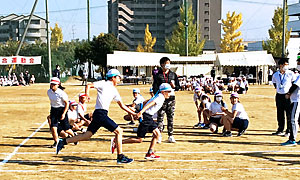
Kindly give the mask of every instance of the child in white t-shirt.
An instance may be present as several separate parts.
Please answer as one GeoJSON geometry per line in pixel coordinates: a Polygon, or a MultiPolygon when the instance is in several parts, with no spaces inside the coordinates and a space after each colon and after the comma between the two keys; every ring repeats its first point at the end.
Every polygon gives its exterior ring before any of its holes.
{"type": "Polygon", "coordinates": [[[232,136],[231,130],[234,129],[238,129],[238,135],[236,136],[240,136],[243,135],[245,131],[248,127],[249,122],[249,118],[243,106],[239,101],[239,97],[237,93],[232,93],[230,97],[231,103],[233,105],[232,108],[232,112],[229,112],[227,109],[223,108],[222,109],[227,115],[228,116],[224,116],[223,121],[226,131],[226,132],[223,133],[223,136],[228,137],[232,136]]]}
{"type": "MultiPolygon", "coordinates": [[[[134,99],[132,103],[132,104],[127,105],[131,110],[135,112],[139,112],[140,111],[144,101],[145,101],[145,100],[141,94],[140,93],[140,89],[136,88],[134,88],[133,91],[133,95],[134,99]]],[[[137,118],[132,116],[129,112],[128,114],[124,116],[124,120],[129,121],[131,121],[127,124],[129,125],[133,125],[135,124],[134,120],[137,120],[137,118]]]]}

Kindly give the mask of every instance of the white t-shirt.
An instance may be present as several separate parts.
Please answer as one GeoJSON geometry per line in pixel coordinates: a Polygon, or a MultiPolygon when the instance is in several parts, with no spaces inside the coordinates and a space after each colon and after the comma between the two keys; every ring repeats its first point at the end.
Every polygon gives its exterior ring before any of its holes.
{"type": "Polygon", "coordinates": [[[110,104],[112,100],[117,101],[115,102],[121,101],[121,98],[116,88],[113,84],[112,81],[97,81],[99,82],[94,82],[94,87],[97,91],[97,97],[96,102],[95,109],[103,109],[108,111],[109,109],[110,104]]]}
{"type": "Polygon", "coordinates": [[[199,97],[197,93],[194,93],[193,99],[195,103],[197,101],[201,102],[201,98],[202,94],[201,93],[199,97]]]}
{"type": "Polygon", "coordinates": [[[300,98],[300,75],[298,75],[296,80],[295,80],[293,84],[297,85],[298,86],[296,90],[291,94],[290,98],[291,102],[299,102],[300,98]]]}
{"type": "Polygon", "coordinates": [[[77,119],[77,111],[75,110],[71,111],[69,108],[68,113],[68,117],[69,121],[72,120],[76,121],[77,119]]]}
{"type": "Polygon", "coordinates": [[[249,118],[242,104],[241,103],[237,103],[232,106],[232,111],[233,113],[236,109],[237,113],[236,117],[237,117],[241,119],[245,119],[249,120],[249,118]]]}
{"type": "Polygon", "coordinates": [[[276,89],[277,93],[282,94],[286,94],[289,90],[292,85],[292,82],[296,80],[297,77],[296,77],[292,71],[288,70],[282,75],[279,70],[278,71],[274,73],[272,79],[272,83],[276,83],[276,89]]]}
{"type": "Polygon", "coordinates": [[[68,101],[68,97],[66,93],[62,90],[58,88],[55,92],[51,89],[48,90],[47,93],[48,96],[50,101],[51,107],[57,108],[60,107],[65,107],[65,102],[63,101],[68,101]]]}
{"type": "Polygon", "coordinates": [[[85,104],[83,104],[79,102],[77,106],[76,113],[77,111],[77,118],[80,118],[80,115],[78,114],[81,114],[81,116],[85,116],[84,115],[87,110],[87,105],[85,104]]]}
{"type": "Polygon", "coordinates": [[[142,95],[138,94],[137,96],[133,101],[133,103],[137,105],[144,102],[145,100],[142,95]]]}
{"type": "Polygon", "coordinates": [[[154,101],[155,103],[156,104],[150,107],[150,108],[145,111],[145,113],[149,114],[153,116],[162,106],[165,100],[165,98],[162,93],[157,94],[159,95],[154,96],[154,98],[152,98],[147,102],[145,106],[151,102],[154,101]]]}
{"type": "MultiPolygon", "coordinates": [[[[213,102],[212,102],[209,108],[209,111],[213,112],[211,113],[214,114],[218,112],[221,113],[223,112],[221,108],[222,106],[221,102],[219,103],[215,101],[213,102]]],[[[223,117],[220,115],[214,115],[216,116],[211,116],[217,118],[223,117]]],[[[228,109],[227,108],[227,106],[225,102],[224,103],[224,108],[228,109]]]]}

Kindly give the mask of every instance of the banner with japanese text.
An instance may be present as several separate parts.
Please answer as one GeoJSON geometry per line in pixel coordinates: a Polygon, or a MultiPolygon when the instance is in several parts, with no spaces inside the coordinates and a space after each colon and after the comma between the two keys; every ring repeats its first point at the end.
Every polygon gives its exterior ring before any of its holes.
{"type": "Polygon", "coordinates": [[[41,56],[10,56],[4,57],[0,56],[0,65],[4,65],[17,64],[28,65],[32,65],[41,64],[41,56]]]}

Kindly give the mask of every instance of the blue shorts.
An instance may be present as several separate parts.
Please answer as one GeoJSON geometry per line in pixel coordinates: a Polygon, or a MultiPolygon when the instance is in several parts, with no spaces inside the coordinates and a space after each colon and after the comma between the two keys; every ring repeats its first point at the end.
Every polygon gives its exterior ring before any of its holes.
{"type": "Polygon", "coordinates": [[[67,130],[70,129],[70,126],[67,113],[65,114],[65,118],[62,120],[60,120],[65,108],[66,107],[61,107],[57,108],[51,107],[50,115],[51,123],[50,127],[56,127],[61,126],[59,127],[63,130],[67,130]]]}
{"type": "Polygon", "coordinates": [[[157,123],[153,121],[152,115],[145,113],[143,113],[143,119],[141,123],[139,124],[137,132],[137,136],[140,138],[144,138],[147,132],[148,133],[152,133],[154,129],[155,130],[158,126],[158,124],[157,123]]]}
{"type": "Polygon", "coordinates": [[[119,126],[116,123],[107,116],[108,111],[106,110],[100,109],[96,109],[93,114],[93,119],[88,127],[87,131],[91,131],[93,135],[94,134],[98,131],[99,128],[103,126],[105,128],[111,132],[115,131],[115,129],[119,126]]]}
{"type": "Polygon", "coordinates": [[[239,132],[247,129],[248,127],[249,121],[246,119],[241,119],[237,117],[236,117],[233,122],[232,127],[232,128],[236,128],[239,129],[239,132]]]}

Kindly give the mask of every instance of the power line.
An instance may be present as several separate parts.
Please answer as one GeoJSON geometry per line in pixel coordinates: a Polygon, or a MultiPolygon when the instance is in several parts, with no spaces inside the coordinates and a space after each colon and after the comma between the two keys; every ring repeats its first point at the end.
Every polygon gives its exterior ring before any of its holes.
{"type": "MultiPolygon", "coordinates": [[[[72,9],[58,10],[49,11],[49,13],[59,13],[66,12],[79,11],[86,10],[86,7],[82,8],[76,8],[72,9]]],[[[102,5],[100,6],[95,6],[89,8],[91,9],[97,9],[107,7],[107,5],[102,5]]],[[[46,11],[42,11],[38,12],[35,12],[35,14],[44,14],[45,12],[46,11]]],[[[0,14],[1,16],[10,15],[8,14],[0,14]]],[[[28,12],[24,13],[15,13],[18,14],[27,14],[28,12]]]]}
{"type": "Polygon", "coordinates": [[[229,0],[227,1],[232,1],[242,3],[256,4],[271,5],[272,6],[277,5],[278,6],[283,4],[279,3],[274,3],[260,2],[256,1],[242,0],[229,0]]]}

